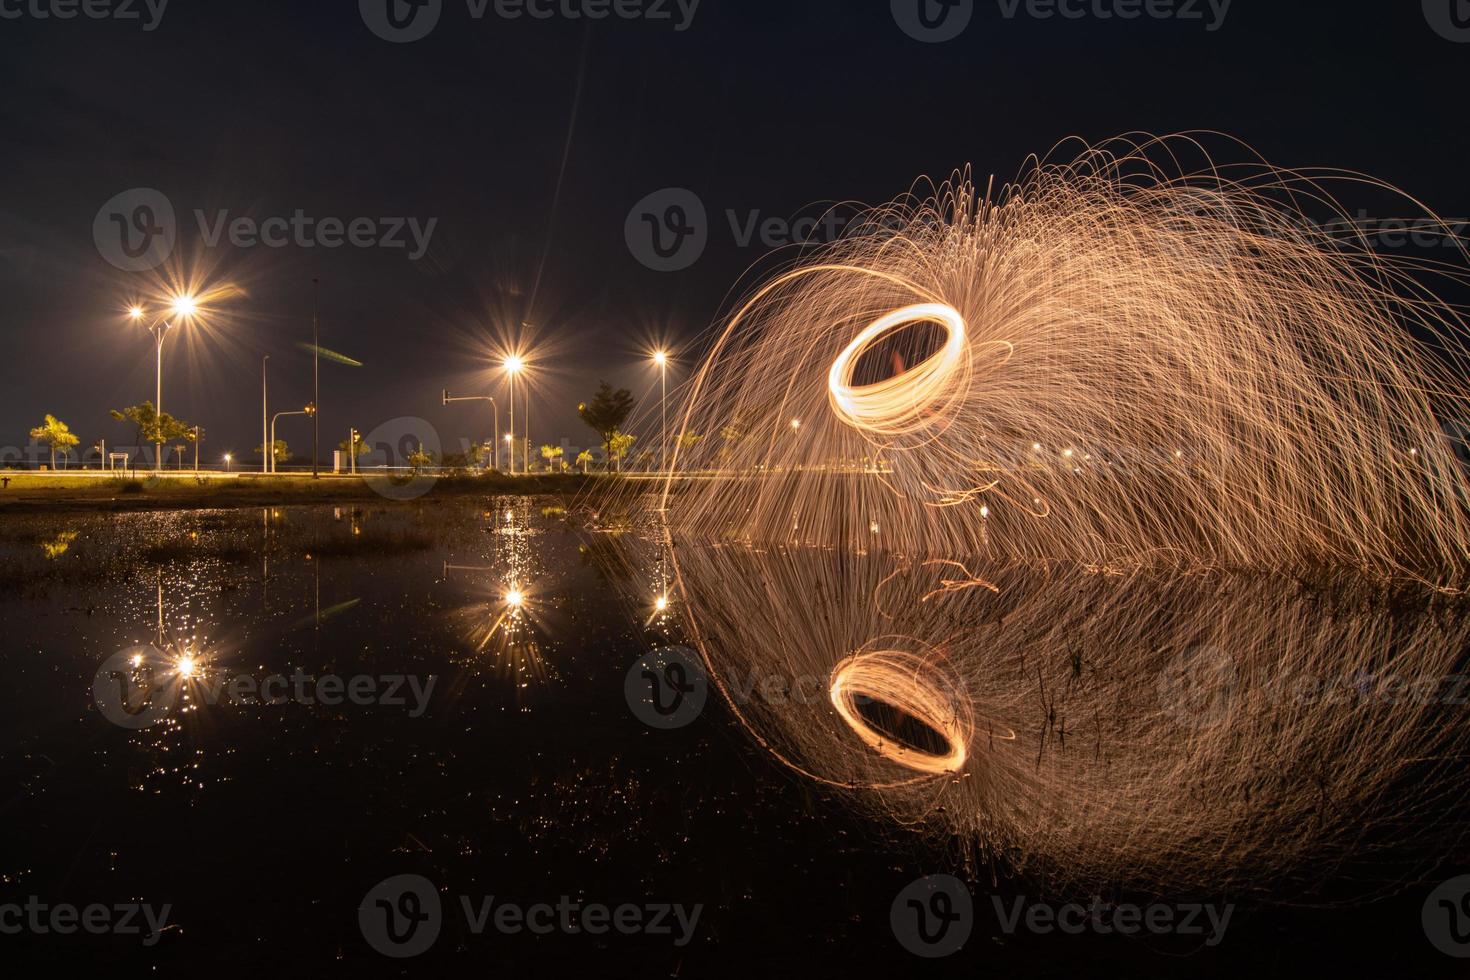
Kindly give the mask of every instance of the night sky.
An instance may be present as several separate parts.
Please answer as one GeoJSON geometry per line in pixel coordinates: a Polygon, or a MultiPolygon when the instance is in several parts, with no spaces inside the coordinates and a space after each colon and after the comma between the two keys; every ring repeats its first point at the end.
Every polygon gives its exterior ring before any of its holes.
{"type": "MultiPolygon", "coordinates": [[[[153,396],[153,346],[124,313],[131,299],[158,290],[165,269],[243,287],[196,329],[168,338],[163,407],[207,428],[204,457],[247,456],[260,440],[260,354],[270,353],[272,412],[310,399],[311,278],[319,276],[322,344],[364,362],[361,368],[323,363],[323,456],[353,425],[366,431],[394,416],[423,416],[448,443],[489,434],[488,410],[475,405],[440,407],[439,389],[501,394],[489,354],[495,339],[529,329],[537,364],[533,440],[583,446],[595,441],[573,411],[602,378],[656,397],[656,377],[645,356],[656,342],[690,346],[771,257],[730,223],[820,214],[830,201],[882,202],[964,165],[1004,179],[1069,135],[1096,141],[1125,132],[1223,131],[1244,140],[1277,165],[1360,170],[1399,186],[1445,216],[1470,216],[1470,149],[1463,99],[1470,68],[1470,5],[1454,0],[1360,3],[1235,0],[1211,31],[1219,7],[1189,0],[1191,18],[1100,18],[1087,0],[1081,18],[1006,16],[1011,0],[976,2],[968,28],[947,43],[923,43],[905,34],[887,0],[702,0],[687,21],[688,4],[660,3],[665,19],[505,18],[446,0],[436,27],[419,41],[392,44],[372,33],[357,2],[171,0],[157,21],[140,0],[122,18],[39,18],[51,0],[0,0],[4,184],[0,196],[0,320],[6,362],[0,392],[0,445],[19,447],[46,411],[62,417],[84,441],[128,442],[129,430],[105,413],[153,396]],[[379,236],[396,217],[434,226],[423,256],[408,248],[208,245],[194,216],[265,219],[302,213],[313,220],[370,218],[379,236]],[[176,211],[177,239],[170,261],[154,272],[126,273],[111,265],[94,240],[94,222],[108,200],[135,187],[158,190],[176,211]],[[689,268],[663,273],[642,265],[624,239],[634,203],[669,186],[694,191],[707,211],[708,248],[689,268]]],[[[281,435],[299,452],[310,448],[309,427],[283,418],[281,435]]]]}

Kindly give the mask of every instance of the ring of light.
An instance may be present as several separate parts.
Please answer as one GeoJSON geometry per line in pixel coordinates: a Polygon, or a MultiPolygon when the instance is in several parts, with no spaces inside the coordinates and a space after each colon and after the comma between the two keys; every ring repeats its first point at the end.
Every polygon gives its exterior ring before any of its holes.
{"type": "Polygon", "coordinates": [[[922,679],[919,672],[927,666],[912,654],[892,649],[851,655],[833,668],[829,690],[830,700],[839,715],[862,741],[884,758],[916,771],[937,775],[957,772],[965,765],[970,734],[957,716],[950,696],[922,679]],[[880,702],[911,717],[941,736],[949,747],[944,754],[931,753],[907,746],[869,725],[857,710],[856,699],[861,696],[880,702]]]}
{"type": "Polygon", "coordinates": [[[934,404],[949,390],[952,377],[962,365],[966,342],[966,324],[959,312],[948,304],[924,303],[892,311],[863,329],[833,363],[829,372],[829,398],[835,412],[847,424],[881,434],[896,435],[922,428],[929,422],[934,404]],[[855,386],[851,383],[859,357],[877,341],[897,328],[917,322],[934,322],[945,328],[948,337],[941,349],[914,367],[871,385],[855,386]]]}

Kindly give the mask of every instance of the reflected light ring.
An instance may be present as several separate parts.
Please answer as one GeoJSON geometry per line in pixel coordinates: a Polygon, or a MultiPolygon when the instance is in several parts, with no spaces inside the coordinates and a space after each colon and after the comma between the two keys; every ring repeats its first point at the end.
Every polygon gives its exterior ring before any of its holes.
{"type": "Polygon", "coordinates": [[[932,673],[932,665],[914,654],[892,649],[854,654],[837,664],[831,674],[829,697],[838,714],[868,747],[885,759],[915,771],[932,775],[952,774],[961,770],[966,763],[971,732],[957,712],[952,695],[926,680],[924,675],[932,673]],[[857,709],[858,697],[865,697],[881,703],[910,717],[938,734],[948,746],[943,754],[928,752],[909,746],[871,726],[857,709]]]}

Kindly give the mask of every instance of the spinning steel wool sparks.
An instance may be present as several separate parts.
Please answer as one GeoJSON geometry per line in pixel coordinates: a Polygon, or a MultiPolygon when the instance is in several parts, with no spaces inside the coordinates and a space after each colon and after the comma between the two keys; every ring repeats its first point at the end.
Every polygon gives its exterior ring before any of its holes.
{"type": "Polygon", "coordinates": [[[1433,296],[1421,280],[1437,275],[1464,282],[1465,268],[1381,257],[1331,226],[1312,225],[1304,210],[1331,208],[1326,181],[1259,165],[1170,177],[1152,158],[1176,156],[1194,144],[1177,139],[1090,148],[1069,164],[1038,162],[1015,183],[982,192],[960,176],[923,201],[907,200],[875,212],[855,232],[764,285],[730,318],[692,382],[682,428],[708,437],[676,450],[670,488],[681,471],[717,469],[730,478],[683,486],[668,496],[671,523],[681,531],[743,540],[883,548],[902,553],[1183,566],[1333,565],[1453,587],[1470,565],[1470,485],[1444,428],[1470,415],[1461,313],[1433,296]]]}
{"type": "Polygon", "coordinates": [[[1168,176],[1191,141],[1177,138],[1090,148],[1066,165],[1037,161],[1018,182],[982,192],[964,178],[874,213],[863,228],[764,284],[730,317],[690,385],[680,443],[657,510],[684,623],[736,719],[776,760],[896,824],[962,844],[975,859],[1037,872],[1057,885],[1281,889],[1345,869],[1411,867],[1464,829],[1444,816],[1463,795],[1470,731],[1459,692],[1470,623],[1456,604],[1470,566],[1470,481],[1443,431],[1470,415],[1462,315],[1423,284],[1435,274],[1464,284],[1466,267],[1387,259],[1305,216],[1334,206],[1323,181],[1261,165],[1168,176]]]}

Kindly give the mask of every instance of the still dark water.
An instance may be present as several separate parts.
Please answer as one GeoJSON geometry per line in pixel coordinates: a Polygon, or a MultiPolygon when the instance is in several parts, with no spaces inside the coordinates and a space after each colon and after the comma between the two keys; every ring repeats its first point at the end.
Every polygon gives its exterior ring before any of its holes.
{"type": "Polygon", "coordinates": [[[1026,880],[995,875],[852,814],[839,797],[803,781],[770,759],[715,697],[687,728],[657,732],[633,715],[623,690],[630,667],[649,650],[682,641],[676,608],[657,610],[669,572],[630,528],[614,534],[561,501],[502,497],[467,503],[39,517],[1,523],[0,774],[0,904],[169,906],[161,934],[101,934],[24,931],[0,936],[5,971],[83,965],[106,975],[409,975],[682,977],[911,975],[1154,976],[1316,975],[1331,971],[1460,976],[1464,966],[1427,942],[1420,912],[1432,881],[1366,907],[1318,910],[1239,905],[1220,944],[1132,936],[1005,934],[990,905],[1029,894],[1026,880]],[[962,951],[942,959],[919,959],[899,944],[889,923],[893,899],[919,875],[956,873],[977,897],[974,932],[962,951]],[[113,722],[94,696],[94,680],[110,657],[147,643],[189,660],[195,674],[156,724],[137,728],[113,722]],[[437,939],[412,959],[388,958],[366,940],[358,911],[378,883],[405,874],[429,880],[443,902],[437,939]],[[628,907],[646,923],[665,905],[664,931],[475,930],[460,901],[477,910],[492,895],[496,904],[628,907]],[[209,693],[219,678],[331,677],[358,685],[356,699],[323,689],[310,702],[286,689],[281,703],[209,693]]]}

